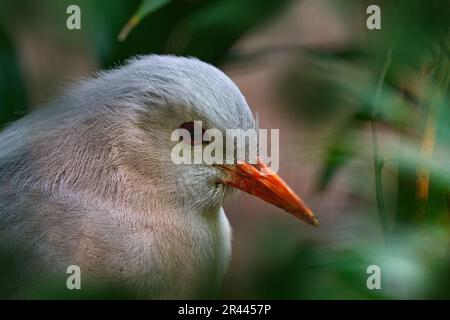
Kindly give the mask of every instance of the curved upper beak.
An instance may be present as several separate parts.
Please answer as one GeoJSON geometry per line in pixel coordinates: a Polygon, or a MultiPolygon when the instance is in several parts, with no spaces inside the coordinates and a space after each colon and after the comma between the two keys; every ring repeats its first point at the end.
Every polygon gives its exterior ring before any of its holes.
{"type": "Polygon", "coordinates": [[[217,165],[224,170],[225,176],[218,182],[233,187],[258,197],[284,210],[307,223],[315,226],[319,226],[319,221],[299,196],[272,170],[268,166],[258,159],[258,163],[254,165],[246,163],[231,164],[223,164],[217,165]]]}

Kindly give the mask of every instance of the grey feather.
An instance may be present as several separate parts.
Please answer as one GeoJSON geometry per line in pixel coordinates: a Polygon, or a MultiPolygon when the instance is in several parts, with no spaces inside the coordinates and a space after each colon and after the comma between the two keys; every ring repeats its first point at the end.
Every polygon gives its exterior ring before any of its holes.
{"type": "Polygon", "coordinates": [[[230,255],[230,227],[221,207],[227,189],[216,185],[215,180],[220,173],[214,167],[205,165],[175,165],[170,160],[170,151],[174,143],[170,141],[170,133],[185,121],[201,120],[209,127],[224,130],[228,128],[255,128],[255,122],[248,106],[238,88],[224,73],[212,66],[192,58],[150,55],[134,58],[119,68],[100,73],[69,88],[59,97],[7,127],[0,135],[0,242],[4,251],[13,252],[14,258],[22,267],[16,281],[8,284],[12,295],[30,285],[29,274],[34,279],[66,279],[65,268],[73,264],[81,266],[84,283],[119,283],[137,290],[147,297],[167,298],[194,297],[199,293],[217,290],[230,255]]]}

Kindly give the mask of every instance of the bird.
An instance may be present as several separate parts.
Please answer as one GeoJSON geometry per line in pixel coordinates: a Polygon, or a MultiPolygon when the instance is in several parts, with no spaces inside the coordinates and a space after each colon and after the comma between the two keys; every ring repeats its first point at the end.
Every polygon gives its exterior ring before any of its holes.
{"type": "Polygon", "coordinates": [[[21,267],[13,270],[16,276],[3,280],[3,291],[13,296],[24,292],[24,286],[36,288],[42,279],[62,280],[67,278],[66,268],[71,265],[80,266],[82,290],[87,290],[90,284],[112,284],[134,290],[145,298],[174,299],[210,297],[218,294],[231,254],[231,228],[222,206],[238,190],[252,194],[277,206],[312,225],[318,225],[317,218],[296,193],[277,174],[263,175],[260,171],[268,165],[258,160],[258,164],[240,163],[220,165],[176,165],[170,161],[170,152],[175,142],[170,140],[170,133],[184,124],[200,119],[209,127],[223,131],[229,128],[253,129],[257,126],[253,113],[236,84],[221,70],[196,58],[167,55],[142,55],[128,59],[123,65],[99,72],[65,88],[61,94],[5,128],[0,134],[0,244],[3,257],[12,257],[1,262],[4,271],[12,261],[21,267]]]}

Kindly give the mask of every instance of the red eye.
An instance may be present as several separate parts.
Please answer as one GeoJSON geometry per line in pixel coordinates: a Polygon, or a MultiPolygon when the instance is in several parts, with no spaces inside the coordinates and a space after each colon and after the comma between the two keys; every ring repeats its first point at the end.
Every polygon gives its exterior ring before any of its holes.
{"type": "Polygon", "coordinates": [[[198,145],[203,143],[207,143],[207,141],[203,141],[203,139],[202,138],[205,132],[205,129],[198,124],[193,121],[189,121],[184,123],[180,125],[180,128],[187,130],[189,132],[191,140],[190,139],[190,144],[193,145],[198,145]]]}

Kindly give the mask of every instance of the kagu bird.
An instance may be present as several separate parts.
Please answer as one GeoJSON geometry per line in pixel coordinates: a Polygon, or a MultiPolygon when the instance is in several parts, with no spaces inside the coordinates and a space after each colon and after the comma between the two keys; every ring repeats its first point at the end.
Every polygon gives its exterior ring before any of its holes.
{"type": "MultiPolygon", "coordinates": [[[[236,188],[257,196],[282,208],[310,224],[317,225],[317,219],[295,193],[276,175],[262,176],[259,165],[241,163],[229,166],[173,164],[170,153],[174,144],[170,137],[173,130],[190,121],[201,120],[209,127],[224,130],[228,128],[254,129],[255,121],[244,98],[234,83],[215,67],[192,58],[150,55],[132,59],[123,67],[101,73],[69,89],[59,98],[10,125],[0,135],[0,247],[21,267],[15,280],[2,280],[12,295],[20,291],[25,281],[66,278],[66,268],[72,264],[80,267],[83,283],[114,283],[133,288],[150,298],[194,298],[217,292],[230,257],[230,226],[222,208],[222,201],[236,188]]],[[[3,271],[9,259],[1,259],[3,271]]]]}

